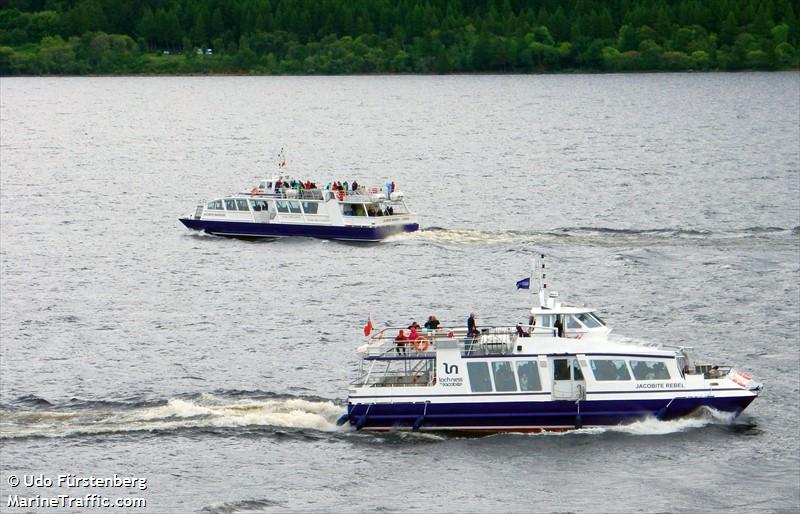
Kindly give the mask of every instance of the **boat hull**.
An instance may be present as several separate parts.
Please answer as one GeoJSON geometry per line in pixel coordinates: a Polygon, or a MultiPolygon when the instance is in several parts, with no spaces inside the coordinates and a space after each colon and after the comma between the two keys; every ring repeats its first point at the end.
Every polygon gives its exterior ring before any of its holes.
{"type": "Polygon", "coordinates": [[[447,430],[485,432],[523,432],[558,431],[582,428],[621,425],[649,418],[669,420],[687,416],[703,406],[738,416],[757,396],[749,395],[742,396],[691,398],[624,400],[545,401],[445,403],[379,403],[367,404],[349,403],[346,421],[357,428],[365,430],[415,429],[433,431],[447,430]]]}
{"type": "Polygon", "coordinates": [[[358,241],[378,241],[398,233],[418,231],[419,227],[418,223],[412,223],[373,227],[343,226],[296,224],[262,223],[201,220],[189,218],[179,218],[182,224],[190,229],[203,231],[210,234],[230,237],[245,238],[309,237],[313,238],[358,241]]]}

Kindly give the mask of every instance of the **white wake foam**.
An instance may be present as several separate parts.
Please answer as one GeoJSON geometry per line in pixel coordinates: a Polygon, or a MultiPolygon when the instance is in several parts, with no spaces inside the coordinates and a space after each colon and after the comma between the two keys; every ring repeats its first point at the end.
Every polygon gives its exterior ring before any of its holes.
{"type": "Polygon", "coordinates": [[[733,423],[736,417],[732,412],[721,412],[708,407],[702,407],[691,415],[673,420],[663,421],[653,417],[646,418],[642,420],[627,424],[604,427],[595,427],[579,429],[563,432],[547,432],[541,433],[548,435],[566,436],[582,434],[623,433],[633,435],[663,435],[684,432],[705,427],[711,425],[729,425],[733,423]]]}
{"type": "Polygon", "coordinates": [[[265,426],[333,431],[337,430],[335,422],[344,412],[343,408],[331,402],[313,401],[301,399],[263,400],[245,399],[232,401],[208,395],[193,400],[171,399],[163,405],[122,410],[83,409],[71,411],[0,411],[0,439],[27,437],[62,437],[81,434],[103,434],[138,431],[171,431],[190,428],[229,428],[251,426],[265,426]]]}

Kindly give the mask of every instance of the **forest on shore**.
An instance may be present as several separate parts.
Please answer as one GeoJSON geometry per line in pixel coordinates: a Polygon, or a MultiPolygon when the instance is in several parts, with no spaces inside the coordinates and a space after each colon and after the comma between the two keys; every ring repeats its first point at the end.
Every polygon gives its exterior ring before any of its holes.
{"type": "Polygon", "coordinates": [[[359,74],[382,73],[538,73],[572,71],[784,70],[800,68],[798,12],[793,0],[249,0],[3,0],[0,12],[0,75],[165,74],[359,74]]]}

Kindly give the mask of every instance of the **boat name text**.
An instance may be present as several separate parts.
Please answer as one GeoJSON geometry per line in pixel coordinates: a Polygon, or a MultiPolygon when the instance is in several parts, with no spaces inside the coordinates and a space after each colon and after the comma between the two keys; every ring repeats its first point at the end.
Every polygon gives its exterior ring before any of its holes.
{"type": "Polygon", "coordinates": [[[676,389],[685,387],[683,383],[640,383],[636,385],[636,389],[676,389]]]}

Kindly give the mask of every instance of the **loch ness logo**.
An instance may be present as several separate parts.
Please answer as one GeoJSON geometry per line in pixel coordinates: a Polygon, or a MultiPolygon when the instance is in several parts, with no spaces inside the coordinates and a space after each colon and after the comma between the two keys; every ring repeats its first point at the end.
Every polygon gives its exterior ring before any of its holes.
{"type": "Polygon", "coordinates": [[[459,370],[457,365],[447,365],[449,364],[443,362],[444,372],[446,374],[458,374],[459,370]]]}

